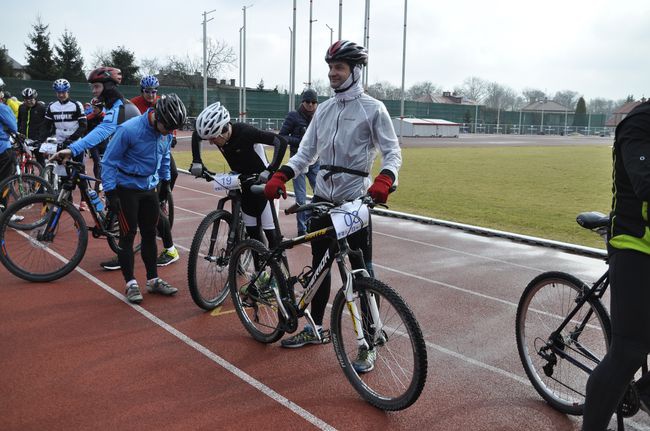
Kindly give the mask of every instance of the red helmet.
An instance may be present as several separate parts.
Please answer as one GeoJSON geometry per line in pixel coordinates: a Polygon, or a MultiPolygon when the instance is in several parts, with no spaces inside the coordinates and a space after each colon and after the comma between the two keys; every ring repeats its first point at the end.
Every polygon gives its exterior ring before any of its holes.
{"type": "Polygon", "coordinates": [[[121,70],[116,68],[110,67],[99,67],[92,71],[88,76],[88,83],[95,83],[99,82],[101,83],[112,82],[116,84],[120,84],[122,80],[122,75],[121,70]]]}

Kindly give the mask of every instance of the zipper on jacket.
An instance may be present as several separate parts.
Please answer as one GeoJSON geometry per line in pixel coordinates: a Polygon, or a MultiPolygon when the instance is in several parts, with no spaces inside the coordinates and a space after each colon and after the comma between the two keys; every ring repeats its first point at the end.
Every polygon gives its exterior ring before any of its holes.
{"type": "MultiPolygon", "coordinates": [[[[340,101],[342,102],[343,107],[340,111],[337,116],[336,128],[332,141],[332,150],[333,154],[332,165],[336,167],[336,163],[335,161],[336,157],[335,140],[336,136],[338,133],[339,123],[340,117],[345,107],[345,100],[340,101]]],[[[330,201],[334,202],[333,197],[334,184],[333,181],[333,174],[330,178],[331,187],[330,194],[330,201]]]]}

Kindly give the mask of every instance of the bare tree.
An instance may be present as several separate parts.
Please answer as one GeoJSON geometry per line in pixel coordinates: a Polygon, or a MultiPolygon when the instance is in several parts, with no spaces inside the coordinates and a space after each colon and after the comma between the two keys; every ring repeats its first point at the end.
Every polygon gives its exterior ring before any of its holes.
{"type": "Polygon", "coordinates": [[[599,114],[610,115],[620,106],[613,100],[601,98],[590,99],[588,103],[589,112],[595,114],[599,114]]]}
{"type": "Polygon", "coordinates": [[[469,77],[464,80],[462,86],[454,88],[454,92],[462,95],[471,100],[479,102],[483,100],[487,95],[487,90],[490,83],[478,77],[469,77]]]}
{"type": "Polygon", "coordinates": [[[441,87],[437,86],[429,81],[422,81],[424,82],[419,82],[413,85],[407,90],[406,95],[406,100],[417,100],[426,97],[433,98],[436,94],[440,94],[442,91],[441,87]]]}
{"type": "Polygon", "coordinates": [[[324,95],[329,95],[330,87],[329,83],[320,78],[318,79],[314,79],[312,82],[312,89],[319,95],[326,96],[324,95]]]}
{"type": "Polygon", "coordinates": [[[579,93],[574,91],[568,90],[564,90],[556,92],[552,100],[567,108],[572,111],[574,110],[578,99],[579,93]]]}
{"type": "Polygon", "coordinates": [[[111,60],[111,52],[103,48],[97,48],[92,55],[92,69],[102,66],[110,66],[111,60]]]}
{"type": "Polygon", "coordinates": [[[537,89],[529,88],[527,88],[522,91],[523,96],[528,100],[528,103],[532,103],[546,98],[547,97],[545,92],[541,90],[537,89]]]}
{"type": "Polygon", "coordinates": [[[159,73],[162,67],[158,59],[156,58],[144,58],[140,60],[140,66],[139,64],[141,75],[144,76],[151,75],[155,75],[159,73]]]}
{"type": "Polygon", "coordinates": [[[516,92],[511,88],[500,84],[496,82],[492,82],[487,85],[485,99],[484,97],[484,102],[487,107],[495,109],[508,110],[512,110],[516,102],[517,96],[516,92]]]}
{"type": "MultiPolygon", "coordinates": [[[[183,57],[171,56],[162,68],[163,73],[171,76],[181,81],[190,88],[200,88],[202,85],[202,79],[203,61],[202,56],[191,57],[187,54],[183,57]]],[[[217,78],[220,72],[226,68],[232,68],[237,58],[233,49],[224,42],[209,39],[206,48],[207,52],[206,61],[207,76],[211,78],[217,78]]]]}
{"type": "Polygon", "coordinates": [[[378,99],[383,100],[401,100],[401,88],[393,86],[390,82],[385,81],[381,81],[375,83],[368,86],[367,93],[371,96],[378,99]]]}

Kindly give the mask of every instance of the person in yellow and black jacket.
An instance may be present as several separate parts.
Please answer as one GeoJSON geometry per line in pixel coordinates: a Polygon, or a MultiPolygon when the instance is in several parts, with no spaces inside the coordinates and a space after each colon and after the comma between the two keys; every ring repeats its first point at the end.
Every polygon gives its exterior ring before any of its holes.
{"type": "MultiPolygon", "coordinates": [[[[616,128],[613,150],[613,201],[610,216],[611,223],[608,239],[609,271],[611,306],[612,340],[607,354],[591,374],[587,384],[583,422],[583,430],[588,431],[606,430],[612,416],[630,383],[650,352],[650,222],[648,218],[648,203],[650,199],[650,102],[644,102],[632,110],[616,128]]],[[[650,378],[647,374],[636,385],[643,410],[650,414],[650,378]]]]}

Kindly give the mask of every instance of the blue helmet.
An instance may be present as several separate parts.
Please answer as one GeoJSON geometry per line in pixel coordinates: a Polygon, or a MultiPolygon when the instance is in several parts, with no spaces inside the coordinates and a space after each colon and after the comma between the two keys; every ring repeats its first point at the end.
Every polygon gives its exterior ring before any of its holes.
{"type": "Polygon", "coordinates": [[[57,92],[67,92],[70,90],[71,86],[68,80],[64,79],[56,79],[51,87],[57,92]]]}
{"type": "Polygon", "coordinates": [[[148,75],[143,77],[140,82],[141,89],[143,90],[146,88],[158,88],[159,86],[159,81],[156,77],[152,75],[148,75]]]}

